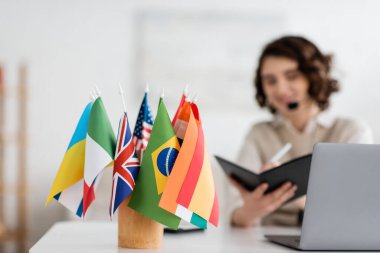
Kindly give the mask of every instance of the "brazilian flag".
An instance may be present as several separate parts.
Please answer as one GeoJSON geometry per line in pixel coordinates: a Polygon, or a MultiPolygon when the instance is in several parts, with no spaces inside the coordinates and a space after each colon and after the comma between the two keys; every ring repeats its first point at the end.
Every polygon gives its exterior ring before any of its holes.
{"type": "Polygon", "coordinates": [[[159,105],[156,117],[148,144],[141,163],[141,167],[131,199],[128,206],[130,207],[143,215],[171,228],[177,229],[181,218],[163,209],[158,206],[162,193],[165,188],[166,182],[179,152],[180,146],[177,139],[165,106],[162,97],[159,102],[159,105]]]}

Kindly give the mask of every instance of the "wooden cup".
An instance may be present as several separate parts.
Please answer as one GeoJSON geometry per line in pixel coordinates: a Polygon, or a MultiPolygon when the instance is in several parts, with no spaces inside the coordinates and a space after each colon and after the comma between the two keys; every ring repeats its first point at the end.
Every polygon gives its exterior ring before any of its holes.
{"type": "Polygon", "coordinates": [[[162,247],[163,235],[163,225],[157,222],[146,217],[132,209],[127,206],[131,197],[129,197],[122,202],[118,208],[118,246],[122,248],[149,249],[156,249],[162,247]]]}

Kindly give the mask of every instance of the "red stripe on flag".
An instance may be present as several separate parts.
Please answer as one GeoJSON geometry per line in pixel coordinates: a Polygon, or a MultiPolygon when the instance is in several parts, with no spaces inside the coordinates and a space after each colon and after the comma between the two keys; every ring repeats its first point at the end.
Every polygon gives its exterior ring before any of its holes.
{"type": "Polygon", "coordinates": [[[199,114],[199,112],[198,108],[196,104],[192,103],[191,105],[192,111],[196,120],[199,120],[197,121],[201,122],[199,114]]]}
{"type": "Polygon", "coordinates": [[[180,112],[183,105],[186,99],[186,98],[185,94],[182,94],[182,95],[179,107],[178,107],[174,117],[172,121],[172,126],[174,126],[177,120],[179,113],[180,112]]]}
{"type": "Polygon", "coordinates": [[[144,133],[145,132],[151,134],[152,130],[152,129],[144,127],[143,128],[142,132],[144,133]]]}
{"type": "Polygon", "coordinates": [[[178,197],[177,202],[187,208],[191,201],[195,188],[197,184],[202,167],[204,158],[204,137],[202,127],[198,124],[198,137],[193,157],[185,179],[178,197]]]}
{"type": "Polygon", "coordinates": [[[128,146],[126,146],[122,152],[118,154],[118,155],[114,161],[114,169],[113,174],[117,173],[118,171],[121,175],[120,171],[125,169],[122,168],[122,167],[125,161],[127,161],[133,155],[134,151],[134,145],[131,143],[129,143],[128,146]]]}
{"type": "Polygon", "coordinates": [[[137,139],[137,143],[135,144],[136,146],[136,150],[140,150],[141,148],[141,140],[139,139],[137,139]]]}
{"type": "Polygon", "coordinates": [[[216,227],[218,226],[219,216],[219,206],[218,199],[216,191],[215,190],[214,199],[212,210],[210,215],[209,222],[215,226],[216,227]]]}
{"type": "Polygon", "coordinates": [[[132,189],[134,188],[135,184],[135,183],[131,174],[130,173],[123,169],[119,170],[116,172],[124,179],[128,182],[132,189]]]}
{"type": "Polygon", "coordinates": [[[95,198],[94,190],[95,180],[94,182],[89,188],[88,186],[85,182],[84,184],[84,188],[83,203],[83,217],[84,217],[86,213],[88,208],[94,200],[95,198]]]}
{"type": "Polygon", "coordinates": [[[128,162],[126,166],[138,166],[141,164],[138,162],[129,162],[131,163],[128,162]]]}

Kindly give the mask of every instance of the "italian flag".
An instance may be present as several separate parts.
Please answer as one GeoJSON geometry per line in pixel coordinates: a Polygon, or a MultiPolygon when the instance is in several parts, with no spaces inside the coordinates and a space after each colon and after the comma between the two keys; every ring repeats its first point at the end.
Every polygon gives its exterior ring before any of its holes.
{"type": "Polygon", "coordinates": [[[104,168],[113,166],[113,160],[116,144],[116,139],[102,100],[99,96],[94,102],[91,109],[86,140],[84,177],[83,200],[83,218],[88,208],[95,198],[94,188],[97,177],[100,177],[104,168]]]}

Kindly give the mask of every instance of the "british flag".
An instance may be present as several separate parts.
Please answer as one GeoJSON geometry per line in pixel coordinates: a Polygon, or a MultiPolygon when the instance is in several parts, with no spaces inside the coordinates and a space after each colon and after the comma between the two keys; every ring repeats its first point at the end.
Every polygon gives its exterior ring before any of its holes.
{"type": "Polygon", "coordinates": [[[151,133],[154,120],[148,101],[148,94],[149,93],[145,92],[143,100],[140,109],[137,119],[133,135],[133,143],[134,141],[136,147],[136,151],[141,162],[143,153],[144,152],[147,146],[149,138],[151,133]]]}
{"type": "Polygon", "coordinates": [[[113,174],[113,179],[111,200],[110,207],[110,216],[112,216],[117,209],[120,204],[130,195],[134,188],[136,179],[140,168],[140,164],[136,153],[135,146],[132,140],[132,136],[128,121],[127,115],[128,114],[124,113],[120,121],[119,126],[116,150],[115,154],[113,174]]]}

